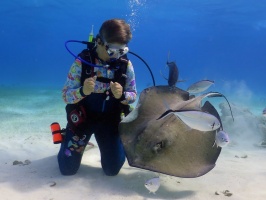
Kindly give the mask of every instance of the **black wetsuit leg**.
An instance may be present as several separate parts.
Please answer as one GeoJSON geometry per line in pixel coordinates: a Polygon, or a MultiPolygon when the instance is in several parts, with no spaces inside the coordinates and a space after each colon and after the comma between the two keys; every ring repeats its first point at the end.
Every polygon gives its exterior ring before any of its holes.
{"type": "Polygon", "coordinates": [[[66,128],[66,134],[60,148],[58,155],[58,161],[60,172],[64,175],[75,175],[78,170],[80,166],[81,161],[84,150],[91,136],[91,134],[86,134],[78,136],[75,135],[70,128],[66,128]]]}
{"type": "Polygon", "coordinates": [[[124,150],[118,131],[118,126],[117,124],[107,123],[101,123],[97,125],[97,130],[95,133],[95,138],[98,144],[100,150],[101,156],[101,163],[104,173],[109,176],[114,176],[118,174],[123,165],[125,161],[125,154],[124,150]]]}

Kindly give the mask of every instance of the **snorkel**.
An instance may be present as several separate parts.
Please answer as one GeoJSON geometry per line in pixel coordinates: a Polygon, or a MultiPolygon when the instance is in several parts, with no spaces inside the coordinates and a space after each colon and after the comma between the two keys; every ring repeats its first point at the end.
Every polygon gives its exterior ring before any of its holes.
{"type": "Polygon", "coordinates": [[[94,25],[92,25],[92,28],[90,33],[89,36],[88,42],[92,42],[93,40],[94,35],[93,30],[94,25]]]}

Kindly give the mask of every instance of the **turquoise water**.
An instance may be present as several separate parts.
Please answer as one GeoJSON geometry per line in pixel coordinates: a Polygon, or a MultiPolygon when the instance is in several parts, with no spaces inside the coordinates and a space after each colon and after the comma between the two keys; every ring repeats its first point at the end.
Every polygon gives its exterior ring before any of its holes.
{"type": "MultiPolygon", "coordinates": [[[[1,62],[0,85],[3,92],[7,88],[12,95],[21,96],[24,90],[34,88],[34,91],[53,91],[52,97],[59,93],[59,98],[55,100],[61,103],[60,91],[65,81],[68,70],[73,61],[73,57],[65,49],[64,42],[70,39],[87,40],[92,24],[96,34],[102,22],[110,18],[123,18],[132,26],[133,38],[129,45],[130,50],[139,55],[148,63],[153,72],[157,85],[164,85],[168,82],[161,76],[160,71],[167,75],[168,71],[165,66],[170,51],[169,61],[176,61],[180,71],[180,78],[187,81],[177,84],[180,88],[185,89],[192,83],[202,79],[215,80],[215,85],[210,88],[211,91],[219,91],[226,95],[230,101],[250,107],[256,114],[260,114],[266,104],[265,82],[266,44],[265,36],[266,32],[266,0],[237,0],[233,1],[225,0],[204,0],[200,1],[194,0],[189,1],[183,0],[172,1],[168,0],[113,0],[101,2],[95,0],[57,1],[48,0],[0,1],[0,40],[1,62]]],[[[147,87],[152,86],[152,80],[147,69],[143,63],[134,56],[128,55],[134,65],[136,75],[138,92],[147,87]]],[[[28,97],[32,101],[42,101],[46,104],[45,97],[33,92],[32,96],[28,97]]],[[[78,44],[70,44],[71,50],[77,54],[86,46],[78,44]]],[[[23,105],[21,98],[12,97],[12,101],[19,101],[22,107],[23,105]]],[[[7,101],[5,96],[1,95],[2,101],[7,101]]],[[[33,105],[26,108],[36,110],[33,105]]],[[[64,113],[64,105],[60,108],[64,113]]]]}
{"type": "MultiPolygon", "coordinates": [[[[232,199],[265,199],[265,149],[260,146],[261,142],[266,140],[266,118],[262,116],[262,111],[266,106],[266,93],[265,89],[266,61],[266,0],[120,0],[1,0],[0,5],[0,138],[1,167],[0,176],[1,190],[3,198],[15,198],[36,199],[36,197],[44,199],[76,198],[83,199],[97,196],[114,199],[132,198],[137,199],[209,199],[223,197],[221,191],[229,189],[233,194],[232,199]],[[234,123],[231,116],[222,116],[223,127],[230,137],[230,144],[223,149],[215,168],[210,174],[196,179],[178,179],[162,175],[162,185],[156,196],[147,192],[144,186],[144,179],[152,178],[152,172],[125,165],[117,178],[104,177],[100,169],[100,157],[98,148],[90,149],[83,161],[81,172],[74,177],[63,177],[59,172],[56,159],[59,145],[53,145],[50,127],[51,122],[59,122],[63,129],[66,124],[65,105],[61,96],[61,91],[74,58],[68,53],[64,46],[65,41],[72,39],[77,40],[87,40],[92,26],[96,35],[102,22],[111,18],[123,18],[132,26],[133,38],[129,45],[131,51],[141,56],[149,65],[155,77],[156,85],[166,85],[167,81],[161,75],[160,71],[167,76],[168,72],[166,65],[167,60],[176,62],[180,73],[179,78],[187,81],[178,83],[177,87],[186,90],[192,83],[204,79],[214,80],[215,84],[207,90],[224,93],[232,106],[235,119],[234,123]],[[33,163],[26,166],[13,166],[13,160],[23,161],[28,158],[33,163]],[[57,186],[53,188],[46,184],[56,180],[57,186]],[[215,191],[220,191],[220,196],[215,196],[215,191]],[[241,155],[249,157],[243,160],[241,155]]],[[[152,79],[145,65],[136,57],[129,55],[135,69],[138,94],[145,88],[152,86],[152,79]]],[[[224,111],[220,109],[221,103],[227,103],[223,97],[209,99],[220,114],[224,111]]],[[[69,44],[70,49],[77,54],[86,47],[80,44],[69,44]]],[[[92,142],[96,143],[93,137],[92,142]]]]}
{"type": "MultiPolygon", "coordinates": [[[[129,46],[130,50],[139,55],[148,63],[153,72],[157,85],[163,85],[167,84],[166,80],[161,76],[160,71],[167,75],[166,62],[170,51],[169,60],[177,63],[180,73],[180,78],[187,81],[177,84],[180,88],[185,89],[192,83],[202,79],[215,80],[215,86],[211,90],[223,92],[229,99],[253,106],[259,106],[258,111],[266,107],[265,75],[266,53],[266,42],[265,38],[266,30],[266,0],[257,1],[241,0],[230,1],[226,0],[214,0],[191,1],[179,0],[175,1],[143,0],[111,0],[105,3],[94,0],[61,1],[41,0],[29,1],[11,0],[13,1],[1,1],[0,6],[0,39],[1,63],[0,86],[31,87],[46,89],[51,88],[61,90],[73,58],[65,49],[64,42],[71,39],[82,40],[87,40],[92,24],[96,35],[102,22],[110,18],[123,18],[132,26],[133,38],[129,46]]],[[[138,92],[152,84],[152,80],[146,67],[140,60],[129,54],[135,68],[138,92]]],[[[71,50],[77,54],[86,46],[78,44],[70,44],[71,50]]]]}
{"type": "MultiPolygon", "coordinates": [[[[129,22],[133,29],[133,39],[129,46],[131,50],[143,57],[153,70],[157,83],[164,84],[164,80],[160,75],[159,71],[165,67],[168,53],[170,51],[170,60],[175,60],[180,68],[180,77],[188,80],[188,84],[199,79],[206,78],[216,80],[219,84],[222,80],[233,81],[244,81],[253,90],[258,92],[263,90],[266,59],[264,55],[266,48],[265,42],[266,24],[266,0],[237,0],[233,1],[225,0],[204,0],[200,1],[194,0],[187,1],[183,0],[172,1],[148,0],[111,0],[103,3],[93,0],[62,1],[40,0],[13,0],[11,1],[1,1],[0,5],[1,27],[0,35],[1,49],[1,84],[21,84],[25,85],[56,84],[60,86],[64,83],[66,74],[73,59],[64,48],[64,42],[70,39],[87,40],[92,24],[95,29],[95,34],[104,20],[115,17],[123,18],[129,22]]],[[[151,84],[140,80],[149,75],[144,66],[134,57],[130,56],[135,64],[135,68],[140,83],[151,84]]],[[[73,51],[78,53],[85,46],[76,45],[72,46],[73,51]]]]}
{"type": "MultiPolygon", "coordinates": [[[[141,56],[149,65],[152,70],[157,85],[164,85],[168,82],[162,77],[161,72],[167,76],[168,72],[166,65],[167,60],[176,62],[179,68],[179,78],[187,81],[178,83],[178,87],[185,89],[191,84],[202,79],[214,80],[215,84],[209,90],[222,92],[231,101],[252,108],[256,114],[260,114],[266,104],[265,78],[266,50],[266,42],[265,38],[266,30],[266,0],[257,1],[239,0],[234,1],[224,0],[211,1],[207,0],[198,1],[194,0],[190,1],[180,0],[176,1],[122,0],[112,0],[104,3],[93,0],[61,1],[42,0],[28,1],[13,0],[0,3],[0,24],[1,62],[0,85],[4,91],[5,86],[18,88],[51,89],[60,91],[64,83],[69,68],[73,61],[73,57],[67,52],[64,46],[64,42],[71,39],[87,40],[92,24],[96,35],[103,21],[110,18],[123,18],[132,26],[133,38],[129,45],[131,51],[141,56]]],[[[146,66],[136,57],[129,55],[134,65],[139,93],[146,87],[152,86],[152,80],[146,66]]],[[[85,46],[78,44],[69,44],[70,49],[75,53],[79,53],[85,46]]]]}

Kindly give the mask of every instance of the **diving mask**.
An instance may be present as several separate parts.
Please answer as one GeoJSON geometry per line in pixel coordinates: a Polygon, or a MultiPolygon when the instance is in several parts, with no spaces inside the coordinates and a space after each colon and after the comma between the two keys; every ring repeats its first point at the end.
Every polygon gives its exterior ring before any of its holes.
{"type": "Polygon", "coordinates": [[[123,45],[109,44],[106,42],[104,44],[106,48],[106,50],[110,58],[115,58],[117,59],[126,54],[129,52],[129,47],[128,49],[127,45],[123,45]]]}

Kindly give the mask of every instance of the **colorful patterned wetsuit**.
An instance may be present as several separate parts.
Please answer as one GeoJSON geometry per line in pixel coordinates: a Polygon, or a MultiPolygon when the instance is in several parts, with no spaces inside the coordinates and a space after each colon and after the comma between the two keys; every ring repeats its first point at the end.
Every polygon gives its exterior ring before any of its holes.
{"type": "MultiPolygon", "coordinates": [[[[81,83],[81,74],[82,68],[80,60],[76,60],[72,65],[68,74],[67,80],[62,91],[64,101],[68,104],[75,104],[81,101],[85,101],[86,108],[89,113],[97,113],[97,115],[106,114],[102,116],[109,116],[108,118],[102,117],[98,120],[88,119],[89,126],[80,134],[76,134],[68,125],[66,129],[66,135],[59,151],[58,156],[59,169],[63,175],[72,175],[76,173],[79,168],[84,150],[92,134],[94,134],[101,154],[101,165],[106,175],[112,176],[118,174],[125,161],[125,154],[118,132],[118,123],[111,118],[114,107],[121,100],[118,100],[113,97],[107,100],[104,98],[104,94],[109,88],[109,83],[96,82],[94,93],[85,97],[80,93],[81,83]]],[[[136,100],[137,92],[136,93],[135,77],[133,67],[130,61],[128,63],[126,75],[127,79],[124,88],[125,99],[121,102],[128,104],[132,103],[136,100]]],[[[114,71],[107,68],[94,68],[94,71],[97,77],[105,77],[111,79],[114,77],[114,71]]],[[[96,65],[102,65],[100,61],[96,60],[96,65]]]]}

